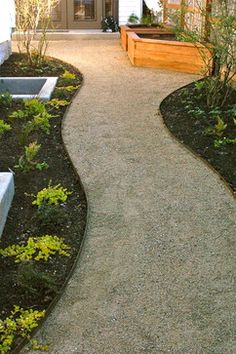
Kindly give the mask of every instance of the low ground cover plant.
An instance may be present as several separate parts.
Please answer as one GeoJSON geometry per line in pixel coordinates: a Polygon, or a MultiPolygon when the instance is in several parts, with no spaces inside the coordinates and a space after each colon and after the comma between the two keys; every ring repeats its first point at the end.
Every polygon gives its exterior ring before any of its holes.
{"type": "Polygon", "coordinates": [[[57,236],[47,235],[37,237],[29,237],[26,244],[22,244],[20,243],[11,245],[4,249],[0,249],[0,254],[4,257],[14,257],[16,263],[23,262],[27,262],[33,260],[38,261],[42,261],[40,260],[46,261],[53,255],[57,254],[65,256],[70,256],[69,251],[70,247],[64,243],[64,239],[57,236]]]}
{"type": "MultiPolygon", "coordinates": [[[[38,325],[38,321],[45,316],[45,311],[41,311],[30,309],[26,310],[14,304],[14,308],[11,311],[9,316],[4,319],[0,319],[0,350],[1,354],[5,354],[10,352],[12,348],[15,338],[20,337],[30,339],[30,334],[38,325]]],[[[47,350],[49,346],[45,345],[39,345],[37,341],[32,341],[33,347],[43,350],[47,350]]]]}
{"type": "MultiPolygon", "coordinates": [[[[4,231],[0,241],[0,259],[1,263],[0,276],[1,287],[0,296],[0,353],[13,353],[22,339],[29,339],[31,330],[36,327],[39,314],[43,314],[66,281],[75,261],[83,237],[86,220],[86,200],[83,189],[66,153],[61,138],[61,122],[65,111],[82,80],[82,76],[75,68],[56,60],[46,59],[33,70],[25,56],[15,54],[0,67],[0,76],[32,76],[39,74],[43,76],[58,76],[58,87],[73,86],[73,90],[59,89],[65,97],[62,101],[54,92],[51,101],[45,103],[36,99],[23,101],[19,100],[14,100],[7,94],[0,95],[0,136],[0,165],[2,171],[13,170],[16,189],[14,199],[4,231]],[[27,315],[30,318],[26,332],[19,325],[19,319],[27,315]],[[31,313],[32,308],[38,311],[31,313]],[[7,324],[11,324],[8,329],[7,324]]],[[[45,349],[35,341],[30,341],[35,349],[45,349]]]]}

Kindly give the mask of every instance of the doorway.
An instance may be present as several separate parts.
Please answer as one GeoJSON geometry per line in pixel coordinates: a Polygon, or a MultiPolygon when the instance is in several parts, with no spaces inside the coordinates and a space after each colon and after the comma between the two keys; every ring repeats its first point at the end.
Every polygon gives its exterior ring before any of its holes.
{"type": "Polygon", "coordinates": [[[55,28],[62,29],[97,29],[101,28],[101,21],[103,17],[110,16],[114,16],[117,20],[118,14],[118,0],[61,0],[60,4],[53,10],[52,17],[53,23],[55,28]]]}

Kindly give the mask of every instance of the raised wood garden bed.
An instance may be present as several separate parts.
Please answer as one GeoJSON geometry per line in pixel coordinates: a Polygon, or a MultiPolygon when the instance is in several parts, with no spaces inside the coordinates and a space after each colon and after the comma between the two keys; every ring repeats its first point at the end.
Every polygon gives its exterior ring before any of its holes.
{"type": "Polygon", "coordinates": [[[142,38],[138,36],[137,32],[127,31],[128,45],[128,55],[133,65],[137,66],[159,68],[188,73],[199,74],[203,73],[205,65],[199,50],[200,48],[206,57],[210,58],[210,53],[203,47],[195,45],[191,43],[177,41],[175,40],[163,40],[142,38]]]}
{"type": "Polygon", "coordinates": [[[128,51],[128,34],[129,32],[133,32],[137,34],[144,35],[169,35],[173,34],[173,30],[172,32],[171,29],[167,28],[163,28],[155,26],[136,25],[135,27],[133,26],[121,26],[121,45],[124,50],[128,51]]]}

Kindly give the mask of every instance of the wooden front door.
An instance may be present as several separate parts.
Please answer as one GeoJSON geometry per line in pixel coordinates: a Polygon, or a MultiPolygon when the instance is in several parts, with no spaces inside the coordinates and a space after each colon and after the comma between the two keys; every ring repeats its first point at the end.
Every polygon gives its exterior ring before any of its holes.
{"type": "Polygon", "coordinates": [[[97,29],[101,28],[101,21],[103,17],[108,16],[112,16],[116,17],[117,11],[117,0],[61,0],[60,4],[53,11],[52,17],[54,26],[55,28],[68,29],[97,29]]]}

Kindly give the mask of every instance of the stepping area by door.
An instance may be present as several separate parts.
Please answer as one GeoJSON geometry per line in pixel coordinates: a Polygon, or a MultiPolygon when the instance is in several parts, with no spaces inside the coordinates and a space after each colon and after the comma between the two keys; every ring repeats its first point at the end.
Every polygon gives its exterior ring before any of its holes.
{"type": "Polygon", "coordinates": [[[84,76],[84,85],[71,106],[64,122],[63,137],[70,156],[82,180],[88,197],[89,209],[88,226],[85,243],[79,263],[62,298],[38,334],[39,338],[50,343],[50,353],[103,354],[219,353],[229,354],[235,352],[232,312],[235,294],[232,287],[233,273],[235,269],[232,244],[235,234],[236,206],[231,194],[216,174],[201,161],[176,142],[165,128],[158,112],[160,102],[171,92],[195,79],[194,75],[133,67],[117,40],[79,40],[51,42],[49,51],[50,55],[69,62],[79,68],[84,76]]]}

